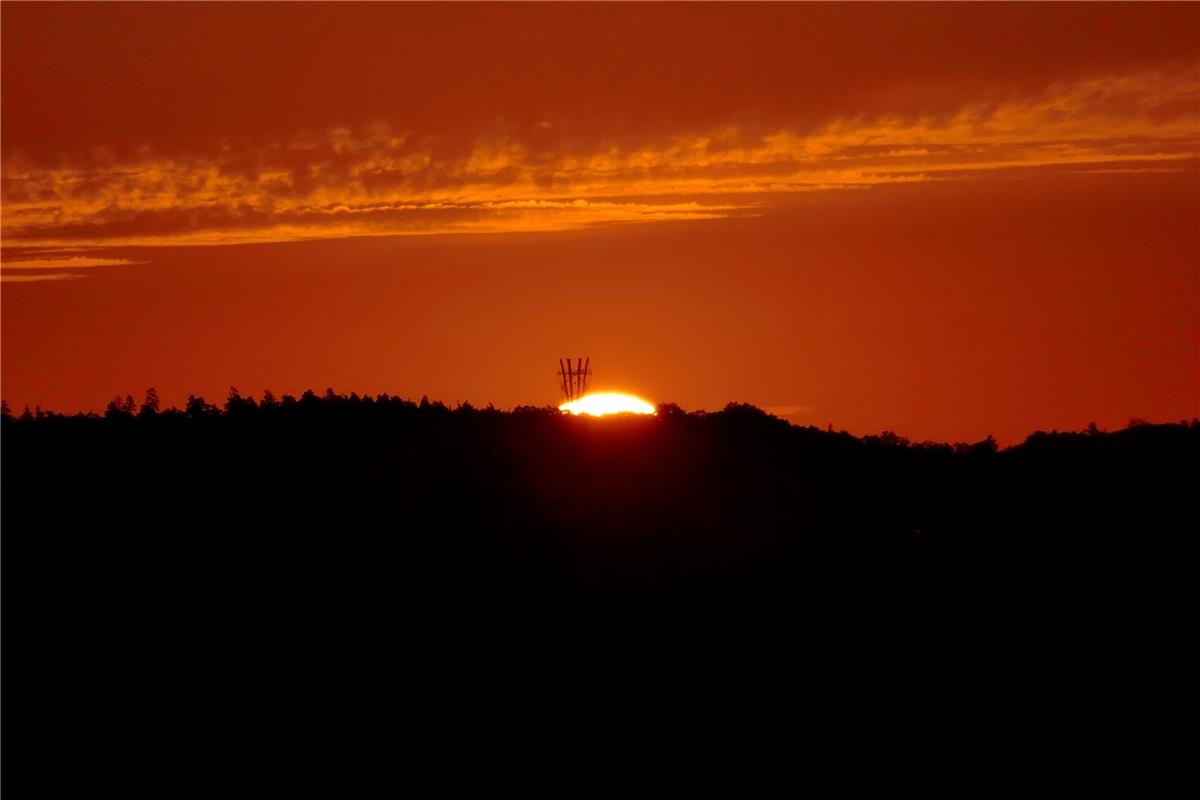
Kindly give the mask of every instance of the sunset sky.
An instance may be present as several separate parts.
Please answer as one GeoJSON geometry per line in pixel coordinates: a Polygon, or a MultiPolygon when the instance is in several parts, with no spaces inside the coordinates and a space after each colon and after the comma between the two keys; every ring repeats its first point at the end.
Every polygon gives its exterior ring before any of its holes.
{"type": "Polygon", "coordinates": [[[350,390],[498,406],[558,404],[558,358],[590,356],[594,389],[620,389],[694,410],[747,401],[796,423],[868,433],[889,429],[914,439],[1019,441],[1034,429],[1122,428],[1131,417],[1167,422],[1200,415],[1200,4],[518,4],[4,4],[2,15],[2,394],[9,404],[75,412],[154,386],[167,405],[196,393],[221,402],[232,384],[245,393],[350,390]]]}

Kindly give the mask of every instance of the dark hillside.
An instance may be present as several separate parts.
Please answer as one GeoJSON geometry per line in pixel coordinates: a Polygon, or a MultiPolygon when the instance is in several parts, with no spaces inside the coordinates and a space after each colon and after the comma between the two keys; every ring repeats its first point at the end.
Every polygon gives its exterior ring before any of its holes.
{"type": "Polygon", "coordinates": [[[990,440],[972,445],[911,444],[893,435],[865,438],[793,426],[743,404],[705,415],[663,406],[657,418],[570,418],[553,409],[479,410],[380,398],[307,395],[262,403],[232,395],[223,412],[196,399],[185,411],[129,413],[114,404],[104,418],[49,415],[4,420],[4,558],[14,580],[32,582],[67,607],[86,597],[93,610],[126,601],[131,614],[252,610],[269,598],[327,613],[360,599],[378,614],[392,598],[413,594],[422,599],[412,624],[549,625],[560,634],[682,629],[789,615],[810,591],[921,593],[929,585],[967,584],[984,593],[1080,586],[1108,567],[1137,570],[1140,558],[1191,532],[1200,426],[1143,424],[1113,433],[1034,434],[1024,444],[998,452],[990,440]]]}
{"type": "Polygon", "coordinates": [[[3,565],[7,687],[31,680],[85,723],[119,707],[150,710],[161,696],[199,708],[227,702],[260,681],[272,686],[319,675],[365,688],[429,661],[494,664],[538,653],[722,642],[803,653],[823,642],[938,641],[943,647],[980,637],[1057,652],[1077,641],[1155,636],[1179,586],[1168,578],[1194,532],[1200,424],[1137,425],[1111,433],[1034,434],[1022,445],[998,451],[991,440],[971,445],[912,444],[892,435],[867,437],[796,427],[743,404],[705,415],[662,405],[657,417],[572,418],[553,409],[481,410],[380,398],[307,395],[260,402],[233,396],[223,411],[196,400],[183,412],[112,407],[104,417],[28,416],[3,422],[3,565]]]}

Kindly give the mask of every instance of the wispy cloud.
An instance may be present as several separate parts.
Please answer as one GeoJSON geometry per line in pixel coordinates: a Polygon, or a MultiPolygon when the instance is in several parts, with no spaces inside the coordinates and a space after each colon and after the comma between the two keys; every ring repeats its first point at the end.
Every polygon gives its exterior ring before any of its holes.
{"type": "Polygon", "coordinates": [[[767,406],[763,409],[773,415],[782,418],[807,417],[815,410],[812,406],[804,405],[783,405],[781,406],[767,406]]]}
{"type": "Polygon", "coordinates": [[[1192,69],[1106,77],[1055,85],[1038,96],[971,104],[945,115],[877,115],[835,119],[807,130],[724,127],[665,137],[645,136],[635,142],[583,142],[571,140],[567,124],[560,138],[495,130],[464,147],[375,125],[359,130],[339,127],[244,152],[231,147],[197,158],[144,157],[132,162],[93,162],[47,168],[12,159],[3,165],[3,243],[43,247],[237,243],[373,235],[554,231],[601,224],[707,219],[759,212],[778,195],[950,179],[982,179],[999,172],[1063,167],[1075,172],[1168,170],[1200,156],[1200,86],[1192,69]]]}
{"type": "Polygon", "coordinates": [[[0,263],[0,268],[5,270],[89,269],[99,267],[143,264],[148,262],[119,258],[113,258],[82,256],[64,256],[60,257],[45,257],[14,260],[5,260],[0,263]]]}
{"type": "Polygon", "coordinates": [[[26,283],[69,280],[84,277],[78,270],[86,271],[97,268],[143,264],[149,262],[130,259],[67,254],[79,250],[53,251],[35,251],[25,248],[9,248],[0,257],[0,281],[14,283],[26,283]]]}
{"type": "Polygon", "coordinates": [[[81,275],[66,273],[26,274],[11,274],[0,271],[0,282],[25,283],[70,280],[81,278],[81,275]]]}

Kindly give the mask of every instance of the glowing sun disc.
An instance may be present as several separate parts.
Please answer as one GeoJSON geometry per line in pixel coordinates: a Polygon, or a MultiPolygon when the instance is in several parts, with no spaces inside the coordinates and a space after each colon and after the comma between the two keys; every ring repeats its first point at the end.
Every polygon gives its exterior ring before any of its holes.
{"type": "Polygon", "coordinates": [[[588,394],[574,401],[565,403],[559,406],[560,410],[574,414],[585,414],[597,416],[622,413],[647,414],[655,414],[654,406],[642,399],[630,394],[615,392],[600,392],[588,394]]]}

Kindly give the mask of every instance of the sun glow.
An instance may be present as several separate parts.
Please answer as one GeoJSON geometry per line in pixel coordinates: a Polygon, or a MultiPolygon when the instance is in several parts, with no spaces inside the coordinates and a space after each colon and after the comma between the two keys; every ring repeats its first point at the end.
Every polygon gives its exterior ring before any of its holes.
{"type": "Polygon", "coordinates": [[[577,400],[565,403],[559,406],[559,410],[575,414],[584,414],[598,416],[621,413],[650,414],[656,413],[654,406],[644,400],[633,395],[617,392],[600,392],[585,395],[577,400]]]}

